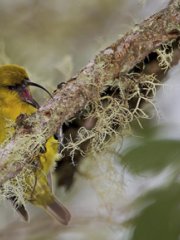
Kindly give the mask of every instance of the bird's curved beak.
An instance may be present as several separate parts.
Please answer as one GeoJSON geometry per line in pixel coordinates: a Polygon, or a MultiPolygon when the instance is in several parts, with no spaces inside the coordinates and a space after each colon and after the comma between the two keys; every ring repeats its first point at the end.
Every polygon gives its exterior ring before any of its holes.
{"type": "Polygon", "coordinates": [[[49,97],[52,97],[51,93],[49,91],[39,84],[29,81],[31,80],[26,80],[22,87],[20,91],[20,95],[23,101],[30,104],[36,108],[38,109],[40,107],[39,105],[34,99],[31,94],[31,93],[28,88],[30,86],[34,86],[39,88],[43,90],[51,96],[49,97]]]}
{"type": "Polygon", "coordinates": [[[48,93],[48,95],[52,98],[53,98],[51,93],[45,88],[39,84],[29,81],[26,82],[27,86],[34,86],[39,88],[43,90],[47,93],[48,93]]]}

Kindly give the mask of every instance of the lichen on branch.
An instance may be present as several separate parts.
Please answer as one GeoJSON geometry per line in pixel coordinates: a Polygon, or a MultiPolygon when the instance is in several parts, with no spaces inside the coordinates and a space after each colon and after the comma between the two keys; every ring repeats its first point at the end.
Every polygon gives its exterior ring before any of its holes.
{"type": "MultiPolygon", "coordinates": [[[[34,158],[39,154],[41,146],[45,143],[48,138],[53,135],[60,126],[74,117],[90,104],[93,106],[91,114],[97,116],[102,110],[99,104],[102,99],[102,93],[110,86],[117,84],[121,98],[112,99],[108,97],[104,97],[108,103],[110,107],[105,110],[106,120],[112,122],[106,126],[103,119],[99,118],[101,126],[105,126],[104,132],[101,128],[100,144],[103,142],[106,134],[110,137],[113,130],[111,124],[116,124],[117,119],[125,119],[123,124],[127,124],[135,118],[138,119],[145,115],[141,107],[140,101],[148,99],[150,95],[146,96],[142,95],[143,89],[146,89],[146,93],[149,92],[154,96],[158,83],[154,75],[150,75],[149,80],[146,76],[144,83],[141,82],[143,77],[139,75],[135,82],[134,87],[137,87],[132,94],[137,98],[137,103],[134,108],[129,108],[128,103],[121,100],[123,95],[125,100],[132,97],[128,91],[132,83],[131,77],[136,75],[129,77],[123,78],[123,76],[130,76],[130,72],[137,64],[141,62],[151,53],[157,51],[162,46],[178,39],[180,35],[180,0],[175,0],[165,9],[160,11],[138,25],[123,37],[112,44],[102,51],[74,77],[58,88],[56,90],[53,95],[53,99],[48,100],[38,111],[30,116],[22,116],[18,120],[16,131],[8,143],[1,146],[0,153],[0,168],[1,172],[0,179],[0,185],[11,179],[16,177],[19,173],[23,171],[24,167],[31,163],[34,158]],[[27,141],[28,145],[20,144],[27,141]],[[119,111],[112,111],[118,107],[119,111]]],[[[90,138],[85,129],[79,130],[80,136],[86,135],[90,138]]],[[[94,133],[92,132],[92,139],[94,133]]]]}

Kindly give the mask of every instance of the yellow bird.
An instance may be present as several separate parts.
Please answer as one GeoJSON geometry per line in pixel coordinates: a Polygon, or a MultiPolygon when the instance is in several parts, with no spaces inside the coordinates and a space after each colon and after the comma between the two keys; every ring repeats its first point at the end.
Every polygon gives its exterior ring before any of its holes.
{"type": "MultiPolygon", "coordinates": [[[[23,67],[16,65],[11,64],[7,65],[0,66],[0,145],[8,138],[9,131],[14,131],[14,129],[8,127],[9,122],[11,121],[15,122],[17,118],[20,114],[30,114],[36,111],[39,107],[38,103],[34,100],[31,94],[29,87],[34,86],[42,89],[51,95],[44,87],[38,84],[31,81],[30,80],[27,73],[23,67]]],[[[32,167],[34,163],[33,174],[25,175],[25,188],[23,192],[23,199],[33,204],[41,207],[47,211],[50,215],[54,217],[61,223],[67,225],[70,219],[70,214],[68,210],[59,202],[53,194],[51,186],[50,173],[53,167],[56,160],[59,147],[59,142],[57,138],[51,137],[47,142],[43,151],[34,161],[32,164],[32,167]]],[[[18,212],[24,219],[24,220],[28,221],[28,214],[24,205],[21,203],[17,205],[15,203],[17,196],[11,194],[9,198],[7,197],[12,203],[16,208],[18,212]]]]}

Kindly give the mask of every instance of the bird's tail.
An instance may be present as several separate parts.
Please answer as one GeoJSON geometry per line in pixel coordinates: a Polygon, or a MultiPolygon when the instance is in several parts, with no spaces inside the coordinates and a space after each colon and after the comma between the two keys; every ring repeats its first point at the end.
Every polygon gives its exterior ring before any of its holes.
{"type": "Polygon", "coordinates": [[[69,212],[63,204],[61,203],[54,197],[53,201],[46,206],[45,209],[47,213],[53,217],[59,222],[65,225],[67,225],[70,220],[71,216],[69,212]]]}
{"type": "Polygon", "coordinates": [[[21,203],[17,204],[15,195],[13,198],[13,196],[6,199],[9,200],[14,208],[15,208],[16,212],[20,215],[23,220],[27,222],[29,221],[29,215],[27,210],[23,204],[21,203]]]}

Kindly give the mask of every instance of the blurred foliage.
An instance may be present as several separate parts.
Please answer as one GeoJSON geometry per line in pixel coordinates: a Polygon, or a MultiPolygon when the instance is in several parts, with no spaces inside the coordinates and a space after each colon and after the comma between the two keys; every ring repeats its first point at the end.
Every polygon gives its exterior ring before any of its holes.
{"type": "Polygon", "coordinates": [[[71,0],[67,1],[61,1],[53,0],[49,2],[41,0],[6,0],[2,0],[0,4],[0,30],[1,32],[0,41],[4,46],[4,50],[8,57],[1,59],[1,63],[5,63],[9,62],[24,65],[35,79],[37,81],[47,82],[47,85],[52,88],[56,84],[64,80],[59,73],[58,66],[68,54],[73,58],[74,73],[86,64],[94,55],[96,51],[103,46],[115,39],[122,30],[126,31],[125,26],[118,24],[118,20],[122,17],[119,13],[123,14],[121,7],[124,1],[114,0],[110,1],[106,0],[99,0],[87,1],[79,0],[75,2],[71,0]],[[118,31],[116,32],[117,27],[118,31]]]}
{"type": "Polygon", "coordinates": [[[140,205],[147,205],[143,209],[134,220],[134,231],[131,240],[161,240],[159,239],[168,240],[178,240],[180,236],[180,209],[179,205],[180,199],[180,183],[175,181],[164,188],[155,190],[150,192],[143,196],[138,199],[140,205]]]}
{"type": "Polygon", "coordinates": [[[180,163],[180,141],[171,139],[159,139],[157,134],[166,129],[165,127],[158,128],[157,126],[153,128],[149,126],[149,128],[139,131],[144,134],[137,141],[126,149],[120,158],[121,163],[130,174],[132,175],[135,182],[139,176],[141,180],[139,187],[141,190],[137,193],[133,195],[137,196],[134,198],[133,205],[136,213],[134,217],[130,218],[130,224],[133,230],[130,239],[133,240],[157,240],[161,239],[168,240],[178,240],[180,236],[180,210],[179,206],[180,196],[180,183],[179,179],[180,163]]]}
{"type": "Polygon", "coordinates": [[[134,174],[140,174],[147,171],[155,172],[159,172],[161,171],[166,167],[173,165],[177,166],[178,164],[180,168],[180,141],[176,140],[152,140],[148,140],[144,139],[144,142],[142,142],[137,146],[133,148],[130,148],[122,158],[123,159],[122,164],[124,164],[128,169],[130,171],[134,174]]]}

